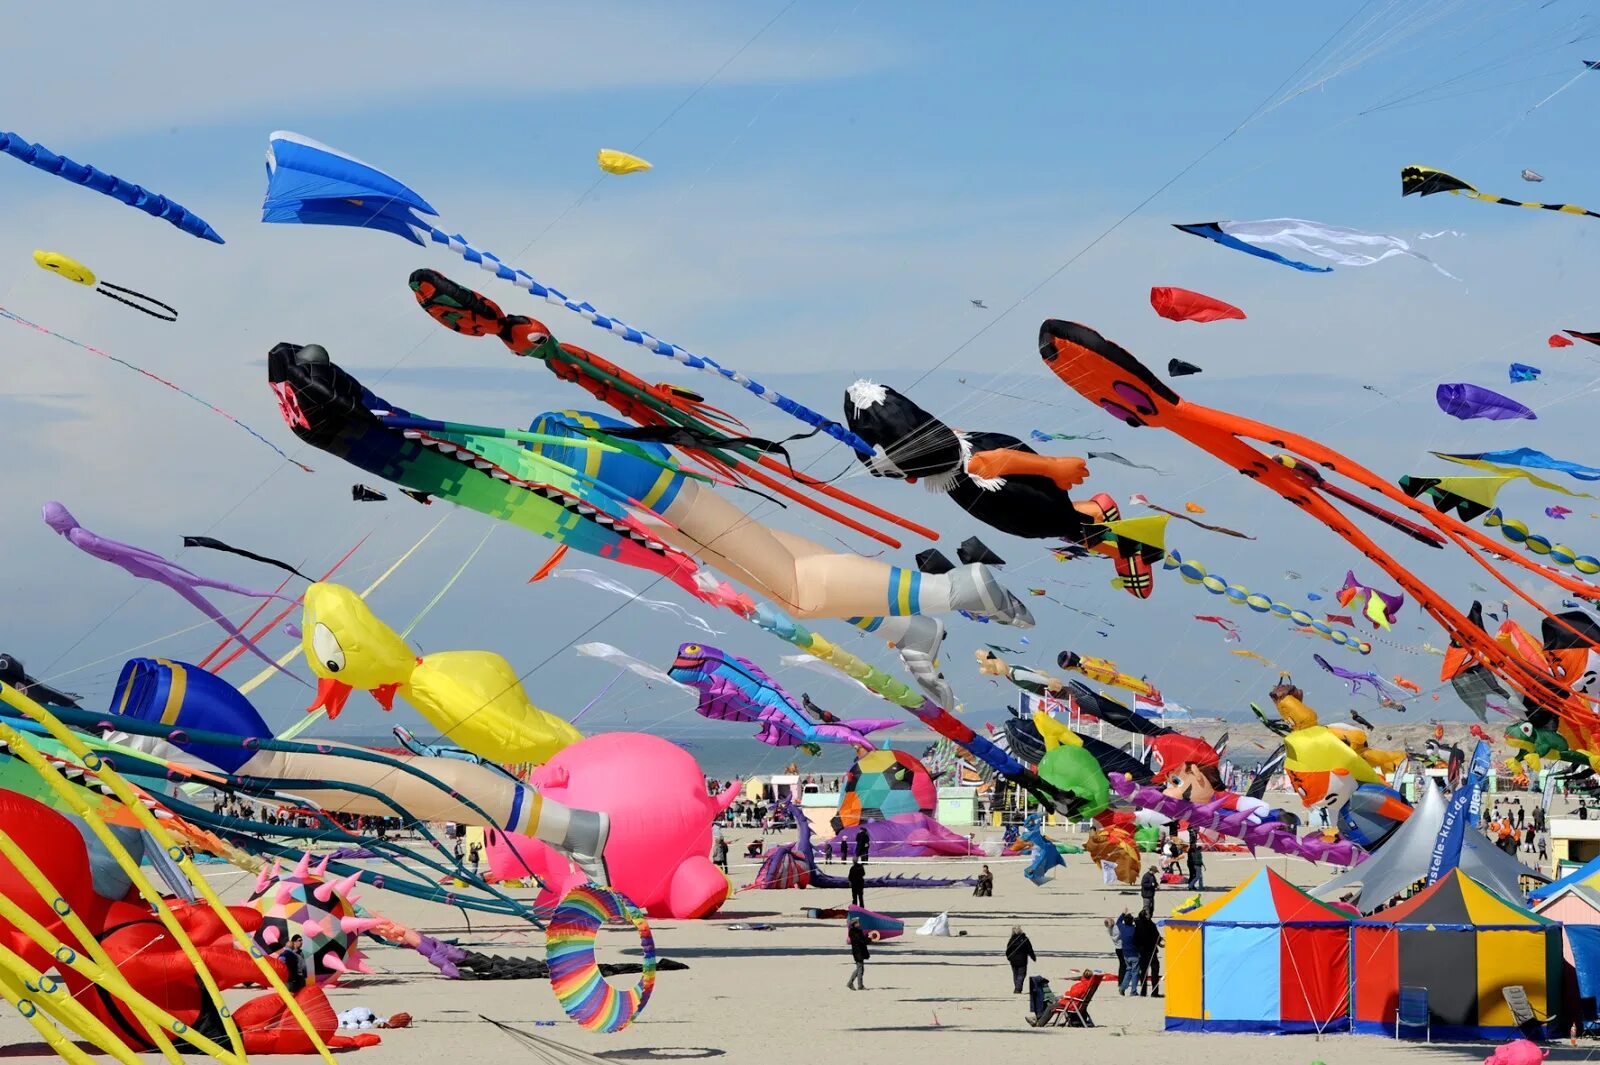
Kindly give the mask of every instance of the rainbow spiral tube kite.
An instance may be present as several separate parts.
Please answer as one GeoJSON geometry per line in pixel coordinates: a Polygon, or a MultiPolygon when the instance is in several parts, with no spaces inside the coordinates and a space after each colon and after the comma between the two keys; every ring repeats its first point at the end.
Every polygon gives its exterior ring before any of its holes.
{"type": "Polygon", "coordinates": [[[619,1031],[631,1024],[643,1010],[654,989],[657,961],[653,937],[646,916],[619,893],[604,887],[585,885],[565,895],[547,924],[546,954],[552,989],[565,1012],[585,1029],[609,1033],[619,1031]],[[630,921],[639,933],[643,957],[641,978],[635,989],[619,990],[605,980],[596,961],[594,947],[601,926],[608,921],[630,921]]]}

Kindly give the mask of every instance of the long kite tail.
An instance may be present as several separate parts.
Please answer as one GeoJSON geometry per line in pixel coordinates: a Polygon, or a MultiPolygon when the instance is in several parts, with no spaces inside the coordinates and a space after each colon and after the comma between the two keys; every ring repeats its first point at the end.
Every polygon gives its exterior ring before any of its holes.
{"type": "Polygon", "coordinates": [[[752,623],[825,662],[886,700],[910,713],[936,732],[954,742],[968,753],[1026,790],[1042,803],[1052,808],[1069,809],[1076,805],[1072,796],[1065,794],[1042,779],[1007,751],[980,735],[948,711],[903,683],[846,651],[766,604],[762,604],[747,617],[752,623]]]}
{"type": "Polygon", "coordinates": [[[302,684],[306,682],[276,662],[242,631],[230,622],[214,604],[191,588],[176,582],[170,583],[164,582],[187,601],[203,612],[228,633],[238,643],[278,672],[302,684]]]}
{"type": "Polygon", "coordinates": [[[431,240],[446,247],[466,260],[552,304],[561,306],[628,342],[685,365],[729,380],[795,418],[820,430],[864,456],[873,455],[873,449],[867,442],[839,423],[751,379],[742,373],[722,366],[710,358],[694,354],[679,346],[663,341],[616,318],[602,314],[590,302],[577,300],[540,282],[524,271],[507,265],[491,253],[478,250],[459,234],[452,236],[430,225],[426,230],[431,240]]]}
{"type": "Polygon", "coordinates": [[[1136,807],[1157,811],[1173,819],[1186,820],[1192,825],[1234,836],[1255,847],[1264,846],[1276,853],[1296,855],[1306,860],[1347,866],[1356,864],[1369,857],[1365,851],[1346,840],[1331,843],[1313,832],[1300,837],[1288,825],[1270,822],[1247,825],[1214,811],[1207,811],[1191,801],[1165,795],[1156,788],[1136,784],[1125,774],[1113,773],[1107,775],[1113,790],[1136,807]]]}

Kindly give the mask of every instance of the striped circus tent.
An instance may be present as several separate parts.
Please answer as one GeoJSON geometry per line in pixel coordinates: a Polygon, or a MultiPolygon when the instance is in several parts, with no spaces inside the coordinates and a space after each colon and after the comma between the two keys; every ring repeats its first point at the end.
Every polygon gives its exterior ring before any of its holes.
{"type": "Polygon", "coordinates": [[[1434,1039],[1499,1040],[1520,1036],[1502,992],[1508,986],[1523,986],[1535,1015],[1547,1018],[1559,1004],[1563,955],[1561,925],[1507,900],[1455,869],[1419,894],[1357,922],[1354,937],[1356,1032],[1392,1035],[1400,987],[1427,987],[1434,1039]]]}
{"type": "Polygon", "coordinates": [[[1349,1030],[1351,915],[1314,898],[1265,867],[1223,897],[1165,921],[1166,1023],[1167,1030],[1282,1034],[1349,1030]]]}

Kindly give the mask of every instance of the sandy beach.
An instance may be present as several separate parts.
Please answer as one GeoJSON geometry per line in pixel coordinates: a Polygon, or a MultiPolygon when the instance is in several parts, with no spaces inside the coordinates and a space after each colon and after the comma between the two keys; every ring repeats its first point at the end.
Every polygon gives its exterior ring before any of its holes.
{"type": "MultiPolygon", "coordinates": [[[[1029,932],[1040,959],[1029,971],[1047,976],[1058,994],[1083,967],[1116,970],[1102,919],[1140,906],[1136,887],[1107,886],[1086,856],[1075,855],[1041,888],[1023,879],[1020,859],[987,859],[996,876],[994,897],[974,898],[969,887],[867,889],[866,905],[907,921],[907,935],[875,946],[866,971],[867,992],[845,990],[851,967],[841,921],[807,919],[805,908],[846,906],[847,890],[740,891],[710,920],[652,922],[660,956],[687,963],[689,970],[660,972],[654,996],[638,1023],[612,1036],[586,1032],[565,1017],[546,981],[449,981],[411,950],[373,947],[373,976],[348,975],[329,995],[336,1010],[366,1005],[381,1016],[405,1010],[415,1018],[411,1029],[382,1033],[383,1043],[346,1054],[371,1065],[438,1060],[456,1054],[469,1061],[574,1060],[566,1048],[610,1061],[725,1059],[730,1062],[790,1065],[871,1060],[891,1065],[1087,1056],[1125,1061],[1190,1061],[1194,1056],[1241,1065],[1323,1062],[1327,1065],[1362,1065],[1428,1056],[1481,1060],[1489,1048],[1467,1044],[1431,1045],[1350,1035],[1274,1037],[1163,1032],[1164,1002],[1158,998],[1119,997],[1113,984],[1103,985],[1090,1008],[1098,1028],[1033,1030],[1024,1023],[1027,996],[1012,994],[1003,948],[1014,924],[1029,932]],[[948,911],[953,936],[935,939],[910,934],[924,919],[948,911]],[[483,1018],[521,1029],[544,1045],[532,1047],[483,1018]],[[771,930],[735,930],[730,924],[771,924],[771,930]]],[[[365,900],[374,910],[484,953],[543,957],[543,935],[525,924],[473,917],[469,925],[439,907],[376,890],[365,900]]],[[[1265,864],[1303,887],[1325,880],[1330,871],[1297,859],[1213,853],[1206,864],[1207,898],[1214,898],[1265,864]]],[[[8,1009],[0,1014],[0,1055],[11,1060],[54,1060],[23,1020],[8,1009]]],[[[983,859],[870,862],[870,871],[962,877],[976,873],[983,859]]],[[[637,942],[626,929],[607,930],[599,942],[602,962],[637,959],[637,942]]],[[[254,877],[210,866],[212,882],[230,902],[244,898],[254,877]]],[[[1157,896],[1157,915],[1163,917],[1192,893],[1178,884],[1157,896]]],[[[759,830],[734,830],[728,837],[737,856],[759,830]]],[[[730,866],[735,884],[748,883],[756,865],[737,861],[730,866]]],[[[1557,1045],[1552,1059],[1587,1056],[1590,1050],[1557,1045]]],[[[251,1056],[258,1061],[307,1061],[311,1058],[251,1056]]]]}

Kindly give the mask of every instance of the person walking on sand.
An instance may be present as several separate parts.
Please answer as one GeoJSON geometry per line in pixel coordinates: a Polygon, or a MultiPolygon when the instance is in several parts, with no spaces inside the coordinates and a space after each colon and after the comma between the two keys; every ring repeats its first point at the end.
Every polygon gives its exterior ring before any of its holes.
{"type": "Polygon", "coordinates": [[[713,841],[711,854],[712,862],[726,874],[729,872],[728,863],[729,844],[719,831],[713,841]]]}
{"type": "Polygon", "coordinates": [[[1150,917],[1154,912],[1156,895],[1158,887],[1158,880],[1155,866],[1151,866],[1145,870],[1140,883],[1142,903],[1141,916],[1150,917]]]}
{"type": "Polygon", "coordinates": [[[1138,965],[1137,992],[1138,996],[1145,996],[1149,993],[1158,994],[1159,970],[1158,949],[1162,942],[1158,927],[1148,913],[1141,913],[1135,921],[1133,936],[1138,965]]]}
{"type": "Polygon", "coordinates": [[[482,846],[476,841],[471,844],[468,853],[468,858],[473,878],[478,878],[482,854],[482,846]]]}
{"type": "Polygon", "coordinates": [[[1005,949],[1005,955],[1011,967],[1014,986],[1014,993],[1019,994],[1023,992],[1029,961],[1037,961],[1036,954],[1029,938],[1019,926],[1014,926],[1005,949]]]}
{"type": "Polygon", "coordinates": [[[863,864],[868,863],[871,841],[870,834],[864,825],[858,829],[855,838],[857,858],[863,864]]]}
{"type": "Polygon", "coordinates": [[[868,936],[862,928],[859,917],[852,917],[848,924],[848,937],[854,966],[852,975],[847,983],[847,989],[864,990],[864,971],[865,963],[870,957],[868,936]]]}
{"type": "Polygon", "coordinates": [[[1187,853],[1188,875],[1188,889],[1198,892],[1204,890],[1203,878],[1204,868],[1203,853],[1196,834],[1191,830],[1189,847],[1187,853]]]}
{"type": "Polygon", "coordinates": [[[865,871],[863,866],[859,860],[852,863],[847,878],[851,894],[851,904],[864,907],[864,891],[865,871]]]}

